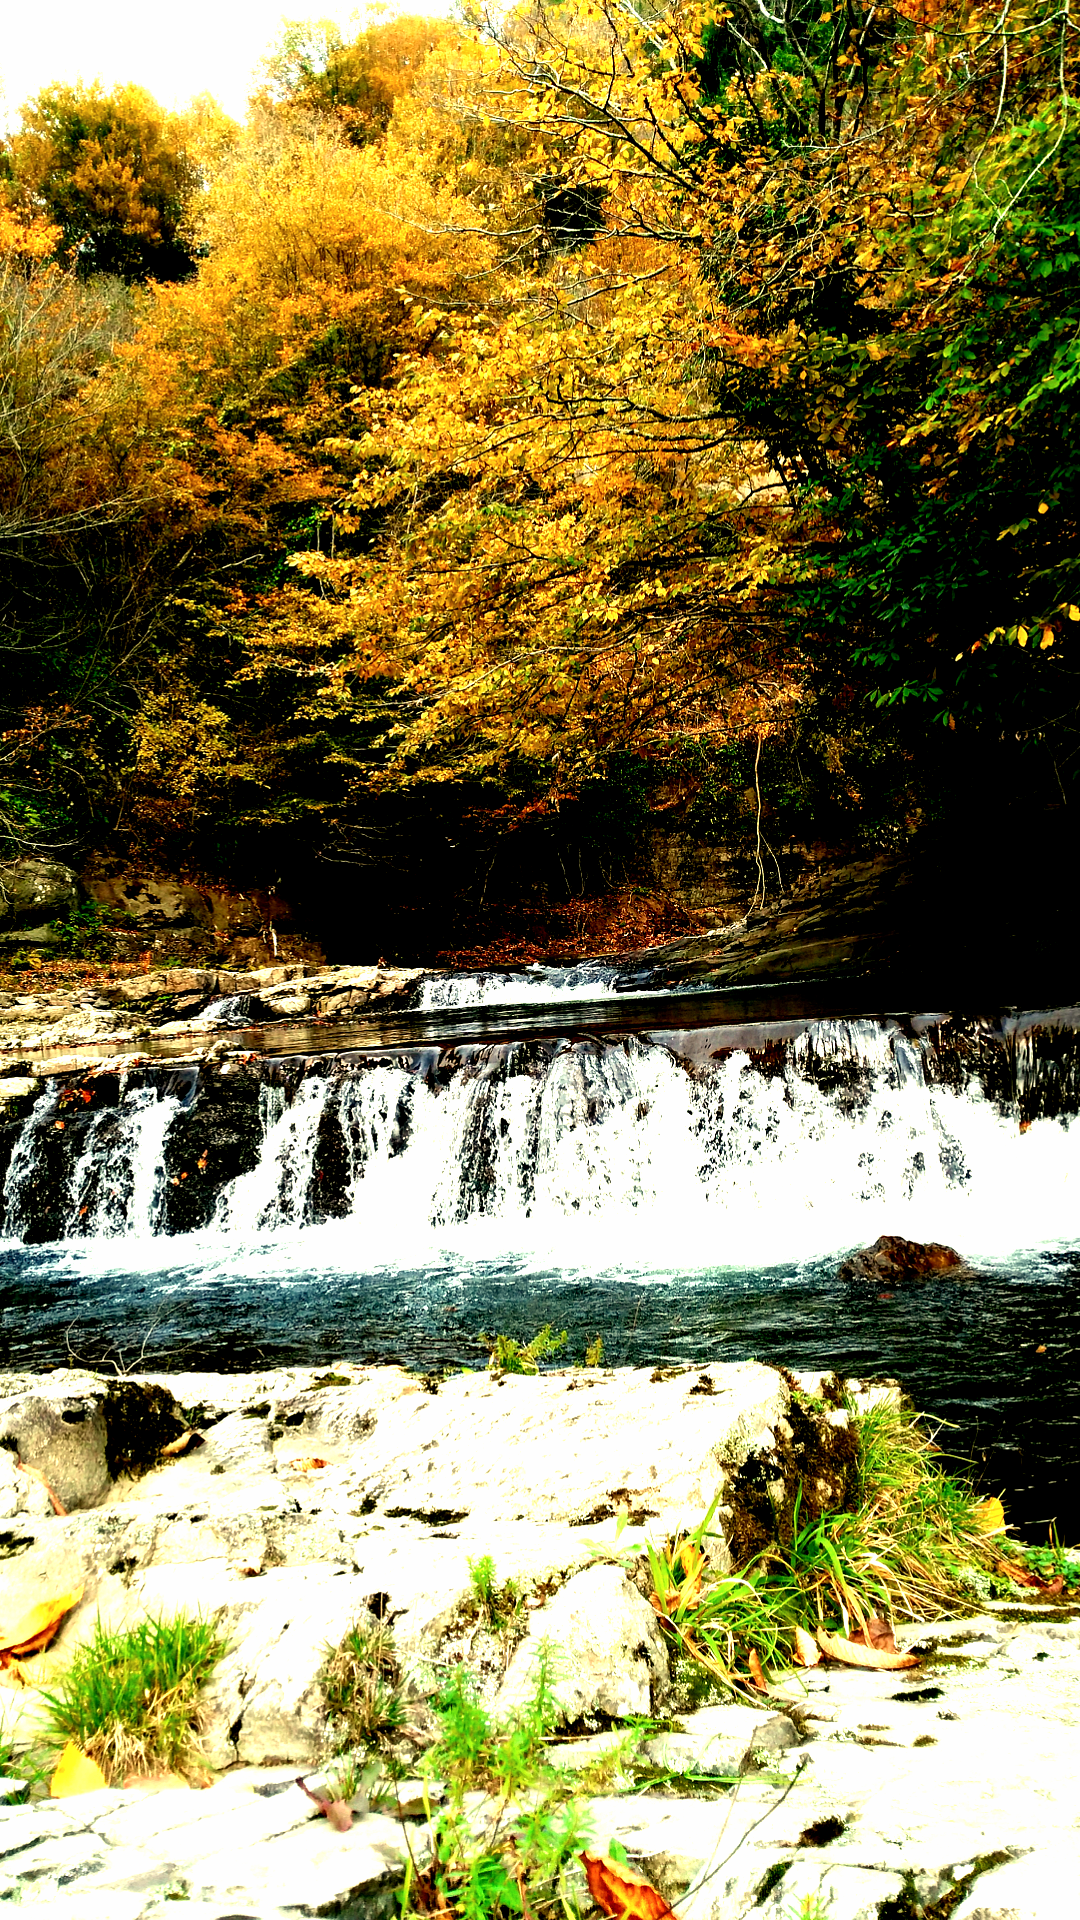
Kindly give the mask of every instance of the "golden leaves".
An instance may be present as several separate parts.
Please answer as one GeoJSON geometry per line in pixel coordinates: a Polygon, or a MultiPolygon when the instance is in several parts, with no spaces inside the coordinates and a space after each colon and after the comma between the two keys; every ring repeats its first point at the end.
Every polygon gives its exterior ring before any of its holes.
{"type": "Polygon", "coordinates": [[[867,1631],[849,1637],[829,1633],[823,1628],[818,1628],[817,1639],[822,1651],[829,1657],[846,1666],[878,1670],[898,1670],[916,1667],[919,1663],[916,1655],[897,1651],[891,1630],[875,1618],[868,1623],[867,1631]]]}

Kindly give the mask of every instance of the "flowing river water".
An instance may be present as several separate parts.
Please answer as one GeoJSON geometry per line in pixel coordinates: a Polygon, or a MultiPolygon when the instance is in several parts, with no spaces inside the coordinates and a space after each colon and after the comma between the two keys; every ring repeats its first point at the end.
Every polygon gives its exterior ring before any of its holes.
{"type": "Polygon", "coordinates": [[[670,1365],[739,1358],[901,1377],[916,1404],[947,1422],[941,1444],[973,1462],[986,1491],[1006,1490],[1011,1514],[1036,1539],[1053,1519],[1069,1539],[1080,1532],[1080,1317],[1076,1301],[1080,1254],[1080,1017],[1075,1010],[951,1023],[942,1015],[813,1018],[791,993],[768,1009],[726,1003],[721,1026],[691,994],[643,1000],[615,993],[615,970],[598,967],[430,982],[417,1014],[335,1042],[335,1052],[292,1051],[267,1028],[247,1057],[212,1069],[163,1061],[97,1076],[104,1091],[73,1094],[70,1080],[46,1085],[9,1152],[0,1253],[0,1354],[10,1367],[108,1359],[169,1370],[341,1359],[397,1360],[428,1370],[485,1363],[484,1330],[530,1335],[546,1322],[568,1332],[565,1357],[578,1360],[598,1333],[608,1362],[670,1365]],[[838,1280],[841,1257],[885,1232],[954,1245],[970,1272],[891,1290],[838,1280]],[[239,1170],[208,1183],[227,1141],[239,1170]]]}

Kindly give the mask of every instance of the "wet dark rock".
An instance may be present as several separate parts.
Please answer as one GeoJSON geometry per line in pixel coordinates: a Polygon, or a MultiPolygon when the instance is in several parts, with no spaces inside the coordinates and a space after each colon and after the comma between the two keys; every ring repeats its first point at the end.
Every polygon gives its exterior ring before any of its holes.
{"type": "Polygon", "coordinates": [[[912,1281],[921,1281],[947,1273],[957,1277],[970,1271],[962,1255],[952,1248],[940,1243],[921,1243],[893,1235],[881,1235],[871,1247],[852,1254],[838,1269],[838,1278],[846,1281],[893,1286],[912,1281]]]}
{"type": "MultiPolygon", "coordinates": [[[[773,1446],[752,1450],[730,1475],[722,1513],[724,1529],[735,1563],[741,1565],[779,1545],[790,1546],[797,1514],[799,1525],[811,1523],[825,1513],[848,1510],[857,1503],[859,1482],[857,1437],[847,1414],[803,1393],[795,1387],[785,1417],[775,1428],[773,1446]]],[[[788,1385],[795,1379],[780,1368],[781,1376],[788,1385]]]]}
{"type": "Polygon", "coordinates": [[[205,1228],[212,1219],[218,1198],[225,1185],[258,1165],[263,1132],[257,1074],[241,1069],[229,1073],[201,1072],[193,1099],[178,1113],[166,1137],[163,1230],[170,1235],[205,1228]]]}
{"type": "Polygon", "coordinates": [[[109,1385],[102,1407],[106,1430],[106,1461],[112,1480],[124,1475],[135,1477],[159,1462],[162,1448],[185,1432],[188,1424],[172,1392],[161,1385],[142,1380],[120,1379],[109,1385]]]}

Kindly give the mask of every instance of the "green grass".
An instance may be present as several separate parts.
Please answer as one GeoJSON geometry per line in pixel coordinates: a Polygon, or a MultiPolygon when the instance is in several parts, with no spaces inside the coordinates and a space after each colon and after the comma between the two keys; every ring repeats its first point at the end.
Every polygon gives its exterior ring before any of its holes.
{"type": "Polygon", "coordinates": [[[171,1620],[149,1618],[126,1630],[111,1630],[98,1619],[91,1639],[75,1650],[71,1663],[54,1689],[43,1691],[49,1737],[60,1746],[72,1739],[113,1780],[134,1774],[189,1770],[202,1764],[199,1746],[200,1692],[228,1645],[213,1621],[181,1615],[171,1620]]]}
{"type": "Polygon", "coordinates": [[[468,1560],[471,1591],[467,1605],[481,1625],[496,1633],[505,1632],[521,1619],[523,1605],[523,1595],[520,1586],[512,1578],[500,1584],[496,1576],[494,1559],[489,1555],[484,1555],[475,1560],[468,1560]]]}
{"type": "Polygon", "coordinates": [[[481,1342],[487,1349],[490,1355],[488,1371],[494,1374],[536,1375],[541,1363],[566,1346],[568,1336],[565,1330],[557,1332],[550,1324],[545,1324],[529,1343],[523,1344],[513,1337],[499,1333],[480,1335],[481,1342]]]}
{"type": "Polygon", "coordinates": [[[967,1600],[965,1581],[973,1568],[989,1569],[1000,1557],[1001,1547],[979,1529],[975,1494],[959,1480],[941,1470],[937,1449],[912,1414],[880,1404],[857,1422],[860,1495],[855,1511],[807,1515],[797,1494],[787,1543],[769,1548],[741,1570],[719,1578],[710,1572],[706,1552],[716,1501],[694,1530],[662,1546],[647,1546],[654,1607],[674,1646],[724,1690],[744,1690],[751,1649],[766,1669],[791,1665],[794,1628],[847,1633],[861,1629],[870,1616],[922,1618],[967,1600]]]}
{"type": "Polygon", "coordinates": [[[400,1670],[390,1627],[382,1623],[359,1624],[349,1629],[336,1649],[330,1650],[319,1677],[338,1750],[355,1746],[373,1754],[387,1748],[404,1727],[406,1715],[400,1670]]]}
{"type": "Polygon", "coordinates": [[[494,1920],[497,1915],[524,1915],[526,1920],[577,1911],[565,1888],[565,1873],[589,1837],[581,1784],[547,1762],[546,1748],[558,1713],[551,1688],[550,1653],[542,1648],[537,1661],[532,1695],[520,1712],[497,1724],[481,1704],[472,1677],[461,1667],[450,1670],[435,1709],[440,1733],[425,1762],[429,1774],[443,1782],[447,1801],[433,1819],[434,1853],[429,1866],[410,1866],[402,1896],[402,1913],[448,1912],[467,1920],[494,1920]],[[481,1813],[473,1797],[478,1789],[488,1796],[481,1813]]]}

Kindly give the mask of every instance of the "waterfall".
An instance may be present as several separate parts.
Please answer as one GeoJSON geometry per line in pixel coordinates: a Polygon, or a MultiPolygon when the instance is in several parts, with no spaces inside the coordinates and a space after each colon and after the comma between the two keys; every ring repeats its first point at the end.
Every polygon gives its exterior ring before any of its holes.
{"type": "MultiPolygon", "coordinates": [[[[548,1004],[596,1000],[617,994],[620,999],[654,991],[646,969],[631,977],[621,965],[610,962],[588,961],[560,967],[536,963],[524,968],[429,976],[424,980],[417,1003],[419,1010],[428,1010],[507,1005],[548,1004]],[[630,985],[631,979],[640,979],[640,985],[630,985]]],[[[692,983],[684,991],[695,990],[692,983]]]]}
{"type": "Polygon", "coordinates": [[[3,1193],[5,1231],[9,1237],[19,1240],[29,1237],[33,1227],[35,1188],[38,1169],[50,1130],[57,1125],[61,1087],[57,1082],[40,1095],[17,1137],[5,1177],[3,1193]]]}
{"type": "Polygon", "coordinates": [[[70,1204],[66,1222],[66,1234],[110,1237],[155,1234],[160,1226],[165,1180],[164,1153],[166,1137],[180,1103],[175,1097],[159,1097],[153,1087],[137,1087],[127,1092],[119,1108],[101,1110],[91,1121],[71,1170],[69,1185],[70,1204]]]}
{"type": "MultiPolygon", "coordinates": [[[[687,1055],[672,1036],[563,1037],[289,1063],[234,1063],[228,1081],[200,1068],[206,1090],[229,1087],[230,1115],[250,1113],[251,1154],[230,1174],[209,1106],[198,1177],[207,1180],[206,1231],[224,1251],[282,1236],[364,1248],[365,1259],[408,1265],[450,1246],[463,1258],[498,1250],[531,1263],[697,1269],[823,1258],[887,1232],[948,1241],[990,1258],[1027,1245],[1070,1242],[1080,1230],[1080,1128],[1060,1107],[1061,1090],[1074,1090],[1078,1034],[1068,1022],[951,1032],[941,1021],[827,1020],[751,1049],[725,1050],[722,1030],[700,1031],[687,1055]]],[[[184,1167],[170,1170],[170,1126],[180,1103],[166,1076],[132,1072],[111,1101],[58,1082],[43,1092],[14,1144],[5,1183],[6,1233],[10,1239],[170,1240],[163,1199],[200,1154],[199,1088],[186,1087],[184,1167]]]]}

